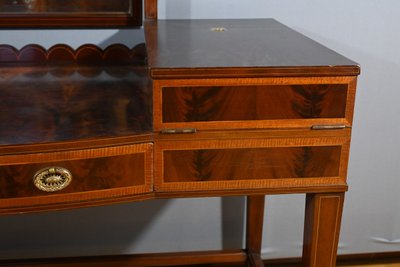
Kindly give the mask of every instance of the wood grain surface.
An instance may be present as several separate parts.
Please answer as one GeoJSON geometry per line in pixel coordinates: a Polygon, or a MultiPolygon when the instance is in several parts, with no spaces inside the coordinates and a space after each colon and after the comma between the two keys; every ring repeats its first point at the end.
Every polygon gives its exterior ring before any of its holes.
{"type": "Polygon", "coordinates": [[[151,90],[144,66],[137,62],[143,47],[139,46],[135,49],[130,50],[123,46],[113,46],[103,51],[95,46],[83,46],[75,51],[65,46],[55,46],[47,51],[38,46],[31,45],[25,47],[18,51],[6,46],[0,47],[1,62],[0,75],[1,79],[0,102],[0,145],[33,144],[88,139],[92,138],[147,134],[152,132],[152,103],[151,90]],[[107,65],[111,58],[115,59],[114,64],[107,65]]]}
{"type": "MultiPolygon", "coordinates": [[[[37,45],[29,45],[19,50],[7,45],[0,45],[0,214],[7,214],[64,209],[157,198],[248,195],[246,250],[78,258],[27,262],[42,266],[165,266],[216,263],[241,263],[253,267],[264,267],[261,254],[264,194],[307,193],[304,242],[303,267],[333,267],[335,263],[344,193],[347,189],[347,169],[357,76],[361,70],[356,63],[271,19],[235,20],[157,21],[157,0],[146,0],[145,12],[146,16],[145,31],[147,46],[141,45],[133,49],[118,44],[103,50],[93,45],[85,45],[76,49],[63,45],[57,45],[47,50],[37,45]],[[54,193],[43,193],[33,187],[31,177],[39,168],[63,166],[73,173],[73,182],[64,190],[54,193]],[[161,129],[195,128],[194,134],[163,134],[161,129]],[[314,126],[340,126],[341,130],[315,131],[314,126]]],[[[25,25],[33,18],[24,18],[12,26],[25,25]]],[[[113,22],[104,17],[103,26],[114,26],[113,22]]],[[[78,26],[85,16],[80,16],[71,24],[78,26]]],[[[50,26],[67,26],[67,22],[62,20],[50,26]]]]}
{"type": "Polygon", "coordinates": [[[312,267],[322,267],[320,266],[332,267],[336,267],[337,250],[340,230],[344,199],[344,193],[339,193],[331,194],[327,193],[325,194],[307,194],[306,201],[305,222],[303,248],[303,266],[312,267]]]}
{"type": "Polygon", "coordinates": [[[163,122],[188,122],[211,121],[266,120],[289,119],[334,118],[345,118],[347,94],[347,85],[343,84],[322,84],[320,85],[286,85],[264,86],[198,87],[166,87],[162,88],[163,109],[163,122]]]}
{"type": "Polygon", "coordinates": [[[357,75],[360,70],[356,63],[346,58],[272,19],[253,19],[249,20],[242,19],[236,20],[149,20],[145,22],[146,39],[148,51],[151,74],[154,79],[167,78],[221,77],[268,76],[328,76],[357,75]]]}
{"type": "Polygon", "coordinates": [[[157,19],[158,15],[158,1],[156,0],[144,0],[145,6],[145,19],[157,19]]]}
{"type": "Polygon", "coordinates": [[[3,177],[0,181],[0,198],[12,198],[51,195],[99,190],[122,187],[144,185],[145,181],[144,158],[144,153],[119,156],[90,159],[53,162],[49,161],[44,163],[39,163],[23,165],[0,166],[0,177],[3,177]],[[53,167],[62,167],[70,171],[73,177],[71,184],[61,191],[49,193],[41,191],[34,186],[33,179],[34,174],[40,170],[53,167]]]}
{"type": "Polygon", "coordinates": [[[155,143],[155,182],[156,190],[161,192],[166,191],[196,191],[240,189],[272,189],[289,187],[293,188],[305,186],[337,185],[345,183],[347,172],[347,164],[349,148],[349,137],[311,138],[305,136],[295,138],[276,138],[227,140],[181,141],[162,141],[155,143]]]}
{"type": "Polygon", "coordinates": [[[215,149],[193,150],[177,150],[164,152],[164,182],[168,183],[173,182],[198,182],[221,181],[267,179],[295,178],[330,177],[337,177],[339,174],[341,146],[321,146],[315,147],[307,146],[305,147],[281,147],[267,148],[215,149]]]}
{"type": "Polygon", "coordinates": [[[160,131],[166,128],[195,128],[199,130],[240,128],[244,129],[265,128],[282,128],[291,127],[295,128],[310,127],[314,125],[333,124],[352,125],[356,83],[356,77],[321,77],[291,78],[284,78],[196,79],[154,80],[153,85],[153,99],[154,131],[160,131]]]}
{"type": "Polygon", "coordinates": [[[55,204],[59,205],[92,200],[119,198],[152,192],[153,162],[152,144],[136,144],[138,145],[119,146],[104,148],[33,154],[0,156],[0,207],[5,209],[32,206],[37,206],[32,209],[38,208],[42,205],[55,204]],[[41,191],[34,186],[33,179],[34,174],[42,168],[63,167],[69,170],[72,175],[72,181],[70,185],[60,191],[50,193],[41,191]]]}

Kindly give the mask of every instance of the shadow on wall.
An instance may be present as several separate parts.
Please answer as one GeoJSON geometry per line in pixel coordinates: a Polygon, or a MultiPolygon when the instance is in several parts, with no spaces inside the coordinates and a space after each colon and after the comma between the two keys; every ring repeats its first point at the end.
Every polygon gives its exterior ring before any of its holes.
{"type": "Polygon", "coordinates": [[[144,34],[142,29],[87,29],[83,30],[73,29],[61,29],[53,30],[47,29],[49,30],[0,30],[0,43],[11,45],[19,49],[28,44],[38,44],[47,49],[56,44],[67,44],[75,49],[85,44],[96,44],[103,48],[115,43],[121,43],[126,45],[131,48],[135,46],[136,44],[144,41],[144,34]]]}
{"type": "Polygon", "coordinates": [[[242,248],[244,244],[245,225],[245,221],[246,203],[245,197],[225,197],[221,199],[221,206],[222,218],[221,223],[222,233],[222,248],[227,250],[234,249],[242,248]]]}
{"type": "Polygon", "coordinates": [[[86,208],[67,211],[25,215],[5,216],[0,219],[1,227],[0,258],[5,259],[37,258],[50,257],[63,257],[89,255],[110,255],[123,253],[141,234],[146,232],[146,229],[162,210],[167,205],[167,201],[150,201],[141,203],[105,206],[106,207],[86,208]]]}
{"type": "Polygon", "coordinates": [[[116,44],[123,44],[127,46],[128,48],[132,48],[137,45],[137,44],[142,43],[145,41],[143,29],[139,28],[135,29],[121,29],[116,32],[103,41],[98,44],[103,49],[111,45],[116,44]]]}
{"type": "MultiPolygon", "coordinates": [[[[212,233],[201,232],[216,228],[209,223],[219,218],[218,213],[219,206],[214,204],[217,198],[213,198],[208,205],[203,198],[198,205],[199,200],[181,200],[177,202],[170,200],[157,200],[135,203],[114,205],[46,213],[4,216],[0,220],[0,259],[20,259],[106,255],[117,255],[135,253],[183,251],[189,248],[184,244],[190,244],[189,249],[205,249],[211,240],[201,240],[202,237],[214,240],[212,233]],[[209,205],[214,205],[216,209],[212,208],[208,211],[209,205]],[[206,209],[200,209],[206,203],[206,209]],[[210,216],[217,216],[210,220],[210,216]],[[199,218],[204,218],[202,222],[199,218]],[[184,233],[189,233],[190,237],[184,233]]],[[[244,197],[230,197],[222,200],[222,221],[224,225],[222,229],[222,248],[226,249],[241,248],[243,241],[243,227],[244,197]]],[[[218,244],[213,244],[212,249],[220,249],[218,244]]]]}

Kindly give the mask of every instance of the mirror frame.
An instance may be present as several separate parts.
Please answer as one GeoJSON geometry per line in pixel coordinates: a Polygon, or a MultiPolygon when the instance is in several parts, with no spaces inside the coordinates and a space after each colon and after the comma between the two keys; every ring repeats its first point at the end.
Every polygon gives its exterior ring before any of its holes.
{"type": "MultiPolygon", "coordinates": [[[[115,14],[107,11],[94,13],[83,12],[81,13],[75,12],[58,14],[56,13],[21,13],[0,13],[0,28],[111,28],[138,27],[142,25],[142,0],[125,0],[131,2],[131,10],[125,14],[115,14]]],[[[61,0],[53,0],[57,2],[61,0]]],[[[114,1],[112,0],[104,0],[107,1],[114,1]]]]}

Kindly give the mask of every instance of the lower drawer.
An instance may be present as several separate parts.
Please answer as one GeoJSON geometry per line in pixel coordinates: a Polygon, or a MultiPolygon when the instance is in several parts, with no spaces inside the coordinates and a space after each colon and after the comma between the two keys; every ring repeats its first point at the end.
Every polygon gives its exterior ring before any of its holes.
{"type": "Polygon", "coordinates": [[[149,143],[103,148],[46,153],[0,156],[0,208],[8,208],[13,207],[47,205],[65,203],[106,200],[127,197],[152,191],[153,145],[149,143]]]}
{"type": "Polygon", "coordinates": [[[335,185],[345,185],[346,181],[347,166],[350,138],[344,137],[316,137],[276,138],[208,141],[204,140],[194,141],[163,141],[156,143],[155,154],[155,189],[160,192],[183,191],[202,191],[236,189],[273,189],[299,187],[309,188],[314,186],[335,185]]]}

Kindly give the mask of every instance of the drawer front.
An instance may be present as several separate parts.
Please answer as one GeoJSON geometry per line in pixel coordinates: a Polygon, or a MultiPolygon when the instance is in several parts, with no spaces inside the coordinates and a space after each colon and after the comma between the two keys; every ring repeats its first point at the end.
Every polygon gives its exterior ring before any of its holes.
{"type": "Polygon", "coordinates": [[[355,82],[354,78],[340,77],[338,78],[305,78],[301,79],[291,78],[282,79],[278,78],[272,79],[235,79],[187,80],[159,81],[155,83],[154,104],[155,126],[156,130],[168,128],[192,127],[197,129],[236,128],[302,127],[320,124],[338,124],[351,125],[354,99],[355,82]]]}
{"type": "Polygon", "coordinates": [[[130,196],[145,193],[152,191],[152,148],[153,144],[139,144],[132,145],[93,149],[48,153],[0,156],[0,207],[32,205],[97,200],[130,196]],[[67,175],[60,170],[67,170],[72,178],[66,177],[67,175]]]}
{"type": "Polygon", "coordinates": [[[232,140],[184,142],[174,141],[156,144],[155,162],[156,166],[156,190],[163,191],[192,191],[238,189],[264,189],[319,186],[324,185],[345,185],[346,181],[347,164],[349,148],[349,137],[338,137],[318,138],[295,138],[232,140]]]}

